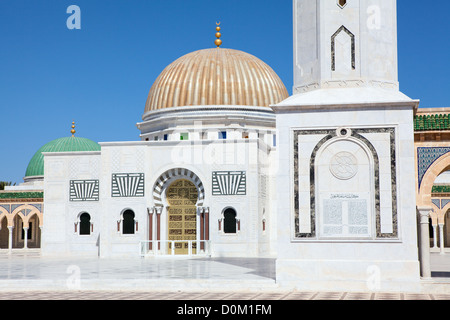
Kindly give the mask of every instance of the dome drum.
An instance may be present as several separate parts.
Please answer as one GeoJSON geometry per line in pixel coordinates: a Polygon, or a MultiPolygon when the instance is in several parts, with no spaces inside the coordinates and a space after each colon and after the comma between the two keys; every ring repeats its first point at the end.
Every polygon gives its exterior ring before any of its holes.
{"type": "Polygon", "coordinates": [[[276,122],[274,113],[271,108],[261,107],[233,106],[196,106],[192,107],[178,107],[162,110],[147,113],[144,117],[144,122],[136,124],[141,133],[141,138],[144,140],[150,136],[159,135],[176,131],[186,131],[186,128],[196,131],[213,130],[221,128],[236,129],[250,129],[270,131],[275,130],[276,122]]]}

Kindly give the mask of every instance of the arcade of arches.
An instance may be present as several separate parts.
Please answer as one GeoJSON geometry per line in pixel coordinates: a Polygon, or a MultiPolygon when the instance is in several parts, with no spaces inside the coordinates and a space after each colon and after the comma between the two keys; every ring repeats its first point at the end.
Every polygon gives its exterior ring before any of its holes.
{"type": "Polygon", "coordinates": [[[446,251],[446,248],[450,248],[450,160],[450,116],[448,108],[442,108],[438,109],[418,109],[414,122],[415,136],[416,189],[416,203],[418,208],[423,208],[429,212],[430,230],[430,241],[431,251],[441,252],[443,255],[446,251]]]}
{"type": "Polygon", "coordinates": [[[38,194],[11,192],[2,192],[0,200],[0,249],[6,249],[10,251],[16,249],[40,248],[41,240],[41,229],[43,225],[43,201],[42,196],[38,194]]]}

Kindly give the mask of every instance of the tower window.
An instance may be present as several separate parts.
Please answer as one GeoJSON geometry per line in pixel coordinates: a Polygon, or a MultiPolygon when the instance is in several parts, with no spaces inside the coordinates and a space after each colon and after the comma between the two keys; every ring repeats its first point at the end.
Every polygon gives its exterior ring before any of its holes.
{"type": "Polygon", "coordinates": [[[164,138],[163,136],[164,140],[164,141],[168,141],[168,134],[164,134],[164,138]]]}
{"type": "Polygon", "coordinates": [[[182,141],[189,140],[189,133],[181,133],[180,136],[180,140],[182,141]]]}
{"type": "Polygon", "coordinates": [[[342,8],[344,8],[346,6],[347,2],[346,0],[338,0],[338,5],[342,8]]]}
{"type": "Polygon", "coordinates": [[[227,133],[226,131],[222,131],[220,132],[219,133],[219,139],[223,140],[227,139],[227,133]]]}

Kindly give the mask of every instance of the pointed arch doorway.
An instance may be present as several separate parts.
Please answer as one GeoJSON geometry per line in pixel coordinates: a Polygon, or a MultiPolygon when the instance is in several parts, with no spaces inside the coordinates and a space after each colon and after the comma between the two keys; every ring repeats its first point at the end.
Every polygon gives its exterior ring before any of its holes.
{"type": "Polygon", "coordinates": [[[198,199],[198,191],[195,185],[189,180],[180,179],[172,183],[167,189],[168,215],[168,241],[177,241],[173,243],[169,243],[169,249],[174,251],[175,255],[188,255],[191,243],[192,247],[192,254],[196,254],[197,248],[196,244],[197,236],[197,210],[196,206],[198,199]]]}

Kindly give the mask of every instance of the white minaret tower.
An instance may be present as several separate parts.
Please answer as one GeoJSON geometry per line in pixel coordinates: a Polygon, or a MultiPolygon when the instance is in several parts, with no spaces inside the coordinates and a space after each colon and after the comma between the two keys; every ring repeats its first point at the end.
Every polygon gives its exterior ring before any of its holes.
{"type": "Polygon", "coordinates": [[[398,90],[397,55],[397,33],[396,0],[329,0],[325,1],[317,0],[294,0],[294,93],[301,93],[320,88],[335,88],[373,86],[387,89],[398,90]]]}
{"type": "Polygon", "coordinates": [[[413,117],[419,103],[399,91],[397,64],[396,0],[294,0],[294,87],[292,96],[272,107],[276,115],[278,165],[276,174],[277,184],[277,283],[301,290],[359,290],[363,291],[390,290],[417,291],[420,285],[420,271],[418,258],[415,189],[415,171],[413,117]]]}

